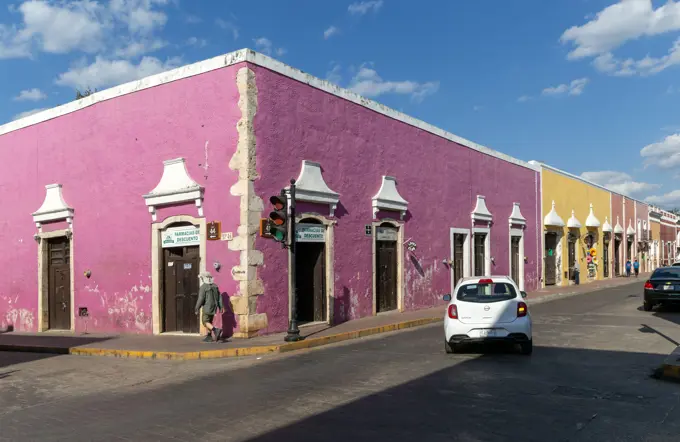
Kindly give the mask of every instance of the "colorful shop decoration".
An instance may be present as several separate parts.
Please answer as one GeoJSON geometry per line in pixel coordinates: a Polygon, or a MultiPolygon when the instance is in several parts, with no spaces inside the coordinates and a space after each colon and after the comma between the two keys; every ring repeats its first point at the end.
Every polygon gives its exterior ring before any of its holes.
{"type": "Polygon", "coordinates": [[[586,259],[588,271],[588,278],[596,278],[597,270],[597,264],[598,264],[596,256],[597,256],[597,251],[593,246],[587,253],[586,259]]]}

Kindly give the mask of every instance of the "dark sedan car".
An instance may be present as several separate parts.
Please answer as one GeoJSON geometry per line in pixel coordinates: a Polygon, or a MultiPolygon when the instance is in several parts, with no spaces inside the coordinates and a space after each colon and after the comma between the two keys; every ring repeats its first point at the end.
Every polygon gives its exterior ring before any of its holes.
{"type": "Polygon", "coordinates": [[[667,267],[656,269],[644,286],[644,298],[643,309],[650,312],[654,306],[659,304],[674,303],[680,303],[680,267],[667,267]]]}

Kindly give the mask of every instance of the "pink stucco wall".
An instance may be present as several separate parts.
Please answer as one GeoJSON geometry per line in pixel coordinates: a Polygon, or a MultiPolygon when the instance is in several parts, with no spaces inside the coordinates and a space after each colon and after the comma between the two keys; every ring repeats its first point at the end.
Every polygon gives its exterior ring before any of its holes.
{"type": "MultiPolygon", "coordinates": [[[[623,196],[615,193],[611,193],[611,198],[612,218],[610,222],[612,229],[616,227],[617,221],[624,229],[624,233],[621,237],[621,242],[618,259],[618,270],[619,274],[623,274],[625,271],[624,264],[625,266],[625,227],[624,225],[625,221],[623,213],[623,196]]],[[[611,261],[613,270],[612,275],[616,275],[616,272],[614,268],[616,261],[614,254],[616,253],[615,246],[615,236],[612,236],[611,251],[612,256],[611,261]]]]}
{"type": "MultiPolygon", "coordinates": [[[[372,311],[372,245],[370,237],[365,236],[364,225],[372,223],[371,198],[379,190],[382,174],[397,177],[399,191],[409,203],[403,237],[417,242],[417,251],[404,255],[405,307],[411,309],[442,305],[441,295],[450,291],[450,268],[441,261],[450,258],[450,228],[471,228],[471,215],[477,194],[485,195],[487,206],[495,218],[491,233],[491,256],[495,258],[492,270],[494,274],[507,274],[509,270],[509,220],[513,202],[519,202],[527,224],[525,235],[525,265],[526,291],[537,289],[541,272],[537,241],[539,176],[535,171],[477,152],[262,68],[250,65],[256,73],[258,93],[258,110],[254,123],[257,142],[257,166],[261,177],[255,184],[256,192],[266,201],[299,174],[302,160],[321,162],[325,180],[329,187],[340,194],[340,203],[336,212],[334,281],[335,302],[333,306],[336,323],[370,315],[372,311]]],[[[264,253],[265,265],[259,270],[266,292],[258,299],[258,312],[268,313],[269,332],[286,329],[288,307],[287,252],[274,242],[258,238],[255,246],[264,253]]],[[[328,217],[328,205],[315,207],[314,211],[328,217]]]]}
{"type": "MultiPolygon", "coordinates": [[[[205,189],[204,207],[207,221],[222,220],[223,231],[235,232],[239,222],[239,198],[230,195],[229,189],[236,181],[238,174],[227,167],[235,150],[237,138],[236,124],[240,116],[235,78],[237,65],[109,100],[64,116],[0,136],[0,200],[3,215],[0,219],[0,240],[6,251],[0,257],[0,329],[11,326],[20,331],[34,331],[37,327],[37,245],[32,236],[37,232],[30,215],[44,202],[46,184],[62,183],[64,199],[75,209],[73,257],[74,272],[76,331],[121,332],[151,333],[151,218],[142,196],[153,189],[161,177],[163,160],[185,157],[190,175],[205,189]],[[86,323],[77,317],[78,307],[87,307],[90,315],[86,323]],[[93,272],[89,280],[83,274],[87,268],[93,272]]],[[[239,262],[239,253],[228,251],[225,241],[208,242],[207,263],[222,291],[232,295],[237,288],[229,270],[239,262]],[[222,272],[216,274],[212,268],[214,260],[222,263],[222,272]]],[[[168,215],[181,214],[198,216],[196,206],[191,204],[159,211],[158,222],[168,215]]]]}

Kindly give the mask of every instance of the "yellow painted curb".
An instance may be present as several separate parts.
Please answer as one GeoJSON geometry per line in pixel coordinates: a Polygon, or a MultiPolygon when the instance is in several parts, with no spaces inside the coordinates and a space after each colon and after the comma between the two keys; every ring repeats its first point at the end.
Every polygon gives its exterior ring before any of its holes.
{"type": "Polygon", "coordinates": [[[663,364],[662,367],[662,375],[664,378],[680,380],[680,366],[676,365],[663,364]]]}
{"type": "Polygon", "coordinates": [[[292,343],[286,343],[264,346],[259,346],[200,351],[194,352],[161,352],[134,350],[107,349],[86,347],[75,347],[69,349],[69,354],[85,356],[103,356],[139,359],[177,360],[196,360],[263,355],[263,354],[282,353],[311,348],[363,337],[405,329],[436,323],[442,321],[442,317],[425,318],[347,332],[316,338],[308,338],[304,340],[292,343]]]}

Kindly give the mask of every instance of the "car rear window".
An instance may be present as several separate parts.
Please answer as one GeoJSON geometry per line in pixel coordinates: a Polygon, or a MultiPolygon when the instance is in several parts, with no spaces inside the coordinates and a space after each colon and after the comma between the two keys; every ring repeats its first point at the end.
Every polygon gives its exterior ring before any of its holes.
{"type": "Polygon", "coordinates": [[[650,279],[659,279],[676,278],[680,278],[680,267],[668,267],[666,268],[660,268],[655,270],[652,275],[650,279]]]}
{"type": "Polygon", "coordinates": [[[460,287],[457,294],[457,299],[466,302],[477,302],[484,303],[497,302],[516,298],[517,294],[515,289],[511,283],[492,283],[490,284],[467,284],[460,287]]]}

